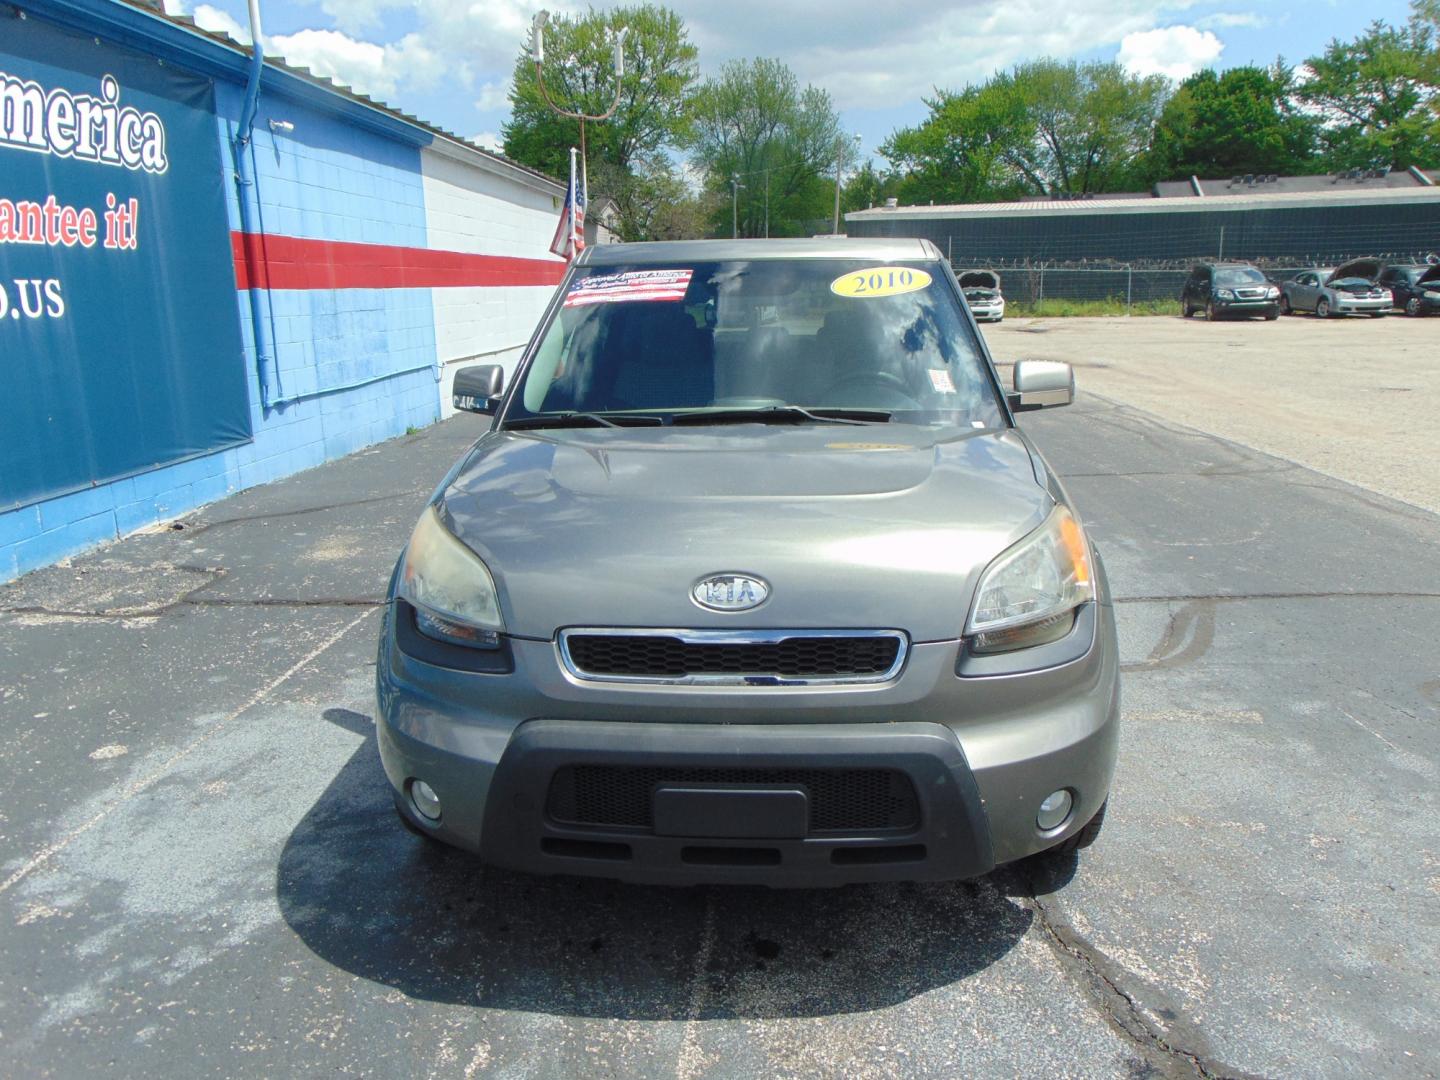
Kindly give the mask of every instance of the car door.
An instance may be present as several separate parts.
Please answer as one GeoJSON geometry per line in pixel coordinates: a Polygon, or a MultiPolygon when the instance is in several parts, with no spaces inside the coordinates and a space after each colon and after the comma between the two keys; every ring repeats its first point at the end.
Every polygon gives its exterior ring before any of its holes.
{"type": "Polygon", "coordinates": [[[1312,272],[1304,272],[1297,276],[1291,294],[1291,307],[1300,310],[1315,310],[1318,294],[1318,275],[1312,272]]]}

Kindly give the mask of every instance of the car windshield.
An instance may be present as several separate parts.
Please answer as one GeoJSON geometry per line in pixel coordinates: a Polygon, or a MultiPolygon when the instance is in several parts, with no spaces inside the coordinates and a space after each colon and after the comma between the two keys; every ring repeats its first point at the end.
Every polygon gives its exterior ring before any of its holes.
{"type": "Polygon", "coordinates": [[[1000,400],[981,350],[939,262],[887,263],[849,259],[762,259],[662,265],[644,264],[579,268],[503,417],[506,426],[540,426],[560,419],[591,424],[765,422],[904,422],[990,428],[1004,425],[1000,400]]]}
{"type": "Polygon", "coordinates": [[[1261,272],[1253,267],[1217,270],[1215,274],[1215,282],[1218,287],[1232,287],[1266,283],[1266,276],[1261,272]]]}

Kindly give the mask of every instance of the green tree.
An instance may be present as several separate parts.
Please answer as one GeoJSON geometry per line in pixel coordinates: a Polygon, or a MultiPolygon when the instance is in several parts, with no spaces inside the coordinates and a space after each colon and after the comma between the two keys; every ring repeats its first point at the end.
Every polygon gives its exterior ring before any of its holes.
{"type": "Polygon", "coordinates": [[[1427,165],[1440,164],[1440,139],[1434,106],[1440,88],[1440,72],[1437,68],[1436,4],[1428,2],[1415,4],[1410,22],[1399,28],[1377,21],[1352,42],[1331,41],[1324,53],[1305,62],[1309,77],[1298,85],[1297,96],[1318,112],[1323,121],[1320,135],[1327,163],[1334,168],[1427,165]]]}
{"type": "MultiPolygon", "coordinates": [[[[557,104],[566,109],[598,116],[614,101],[613,36],[622,26],[628,30],[624,44],[625,72],[620,89],[619,106],[611,120],[586,125],[586,149],[592,180],[599,174],[611,182],[630,175],[633,164],[676,142],[683,131],[689,98],[698,77],[697,52],[679,15],[664,7],[643,4],[572,16],[552,16],[545,34],[544,84],[557,104]]],[[[509,97],[513,115],[503,128],[505,155],[556,177],[569,177],[569,147],[580,145],[579,121],[558,115],[544,100],[528,43],[516,60],[509,97]]]]}
{"type": "Polygon", "coordinates": [[[983,201],[1013,198],[1022,193],[1045,195],[1123,190],[1143,182],[1142,156],[1149,147],[1152,130],[1169,91],[1164,78],[1131,76],[1114,63],[1082,63],[1047,59],[1029,62],[958,92],[942,91],[926,102],[931,113],[920,126],[895,132],[880,151],[903,176],[899,188],[903,201],[983,201]]]}
{"type": "Polygon", "coordinates": [[[763,236],[768,218],[770,236],[796,235],[808,231],[807,223],[830,217],[837,153],[843,166],[853,165],[855,152],[851,139],[842,132],[839,119],[827,92],[812,86],[801,87],[793,71],[779,60],[759,58],[726,63],[719,75],[706,81],[694,95],[687,148],[709,191],[727,196],[713,223],[715,232],[729,235],[732,176],[743,186],[738,203],[741,235],[763,236]]]}
{"type": "Polygon", "coordinates": [[[924,101],[931,113],[919,126],[894,132],[878,151],[890,164],[899,181],[892,181],[894,195],[906,204],[994,201],[1017,197],[1026,187],[1011,162],[1034,138],[1035,131],[1010,83],[993,81],[980,87],[969,87],[959,92],[939,91],[935,98],[924,101]]]}
{"type": "Polygon", "coordinates": [[[1208,68],[1184,80],[1162,110],[1155,129],[1147,170],[1154,180],[1178,180],[1192,176],[1217,177],[1251,173],[1292,173],[1303,170],[1314,156],[1318,124],[1290,105],[1294,87],[1291,70],[1281,61],[1269,70],[1253,66],[1236,67],[1219,74],[1208,68]]]}
{"type": "Polygon", "coordinates": [[[998,76],[997,81],[1008,82],[1034,132],[1028,144],[1021,142],[1008,155],[1012,165],[1037,194],[1074,194],[1124,190],[1142,183],[1141,155],[1147,150],[1155,124],[1169,92],[1168,82],[1161,76],[1138,77],[1126,73],[1118,64],[1065,62],[1047,58],[1019,65],[1010,74],[998,76]]]}

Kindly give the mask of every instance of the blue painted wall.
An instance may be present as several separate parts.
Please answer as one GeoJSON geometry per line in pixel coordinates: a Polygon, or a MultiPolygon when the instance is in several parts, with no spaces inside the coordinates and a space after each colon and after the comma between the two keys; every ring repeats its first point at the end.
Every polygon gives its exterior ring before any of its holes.
{"type": "MultiPolygon", "coordinates": [[[[435,421],[439,416],[433,308],[430,289],[347,289],[343,290],[272,290],[265,294],[275,353],[270,396],[286,403],[261,411],[253,336],[247,294],[236,290],[234,314],[243,337],[253,436],[250,443],[0,515],[0,582],[250,486],[279,478],[435,421]]],[[[315,239],[422,247],[427,243],[419,145],[392,139],[286,97],[262,93],[254,137],[260,224],[266,232],[315,239]],[[293,131],[277,136],[269,128],[270,119],[293,123],[293,131]]],[[[243,86],[220,78],[216,84],[217,136],[221,143],[231,229],[239,230],[239,211],[231,171],[230,133],[241,109],[243,86]]]]}

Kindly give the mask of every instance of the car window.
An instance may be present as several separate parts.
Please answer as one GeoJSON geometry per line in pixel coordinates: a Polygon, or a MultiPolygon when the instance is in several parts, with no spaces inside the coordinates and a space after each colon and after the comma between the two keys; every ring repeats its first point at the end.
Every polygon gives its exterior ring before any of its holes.
{"type": "Polygon", "coordinates": [[[1215,280],[1216,285],[1222,287],[1231,287],[1258,284],[1264,284],[1266,280],[1265,275],[1255,268],[1245,267],[1220,270],[1216,271],[1215,280]]]}
{"type": "Polygon", "coordinates": [[[564,412],[633,412],[653,415],[712,409],[797,407],[885,411],[893,421],[991,427],[1003,424],[1003,412],[981,348],[940,262],[878,264],[849,258],[695,262],[684,266],[630,265],[579,268],[551,320],[509,406],[504,420],[564,412]]]}

